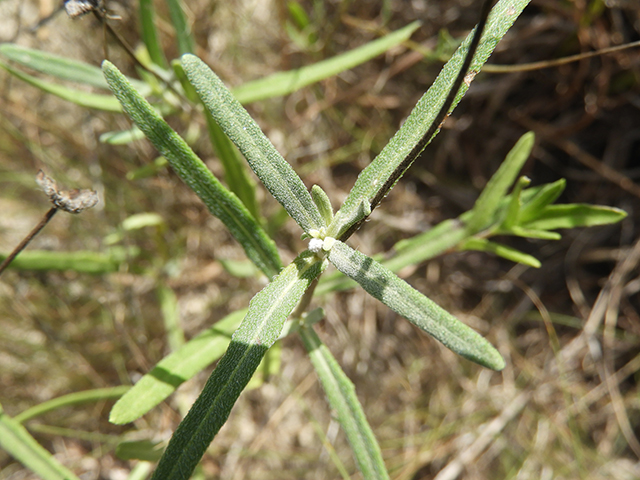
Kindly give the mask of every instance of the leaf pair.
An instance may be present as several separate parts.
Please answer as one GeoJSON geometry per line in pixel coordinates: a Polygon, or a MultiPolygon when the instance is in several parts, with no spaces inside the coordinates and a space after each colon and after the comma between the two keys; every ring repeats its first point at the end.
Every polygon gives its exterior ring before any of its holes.
{"type": "MultiPolygon", "coordinates": [[[[186,54],[182,60],[184,70],[213,117],[248,160],[253,170],[268,189],[307,234],[332,227],[326,221],[300,178],[280,155],[246,111],[224,86],[217,76],[197,57],[186,54]]],[[[478,335],[438,307],[378,263],[359,254],[339,241],[329,252],[329,258],[341,271],[360,283],[368,292],[463,356],[495,369],[501,369],[505,364],[492,347],[478,335]]],[[[125,78],[105,61],[105,74],[114,87],[114,92],[136,124],[168,159],[187,183],[197,184],[196,179],[204,167],[190,149],[185,149],[179,138],[151,108],[133,102],[136,93],[126,88],[125,78]],[[182,146],[182,152],[190,157],[191,167],[181,160],[174,146],[182,146]]],[[[240,237],[234,233],[239,229],[232,222],[236,217],[221,216],[248,253],[255,251],[246,246],[248,238],[253,240],[250,232],[242,231],[247,235],[240,237]]],[[[246,224],[250,224],[249,215],[234,195],[228,192],[217,197],[235,205],[235,211],[244,213],[246,224]]],[[[263,246],[260,242],[267,235],[259,235],[260,226],[253,222],[256,244],[263,246]]],[[[207,185],[215,185],[216,191],[224,191],[209,172],[207,185]]],[[[226,213],[227,209],[213,204],[209,207],[214,212],[226,213]]]]}

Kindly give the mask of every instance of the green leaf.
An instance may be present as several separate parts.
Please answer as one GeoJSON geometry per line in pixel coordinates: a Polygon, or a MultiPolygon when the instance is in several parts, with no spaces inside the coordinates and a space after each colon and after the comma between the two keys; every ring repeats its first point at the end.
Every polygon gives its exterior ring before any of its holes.
{"type": "Polygon", "coordinates": [[[285,324],[279,338],[282,339],[294,333],[296,333],[304,326],[311,326],[324,319],[325,314],[322,308],[319,307],[309,312],[303,313],[300,317],[296,316],[292,316],[285,324]]]}
{"type": "MultiPolygon", "coordinates": [[[[466,222],[467,226],[471,233],[475,233],[487,228],[501,202],[506,195],[508,190],[514,182],[524,164],[528,158],[535,141],[535,136],[533,132],[528,132],[520,138],[516,144],[507,155],[504,161],[496,172],[491,178],[483,190],[476,202],[471,212],[470,219],[466,222]]],[[[514,200],[519,202],[519,198],[514,200]]]]}
{"type": "Polygon", "coordinates": [[[189,25],[179,0],[166,0],[174,30],[175,30],[178,47],[180,54],[191,53],[195,51],[195,42],[189,25]]]}
{"type": "Polygon", "coordinates": [[[128,130],[108,132],[101,134],[99,138],[99,142],[114,145],[121,145],[128,144],[141,139],[145,137],[144,133],[139,130],[136,126],[135,126],[128,130]]]}
{"type": "Polygon", "coordinates": [[[180,326],[179,317],[178,300],[174,291],[166,285],[159,285],[155,291],[159,301],[169,346],[172,352],[178,350],[185,342],[184,333],[180,326]]]}
{"type": "MultiPolygon", "coordinates": [[[[12,262],[8,268],[20,270],[41,271],[75,271],[80,273],[103,274],[117,271],[120,265],[125,262],[128,256],[136,256],[138,252],[132,251],[128,252],[121,248],[113,248],[106,254],[89,251],[82,251],[70,252],[29,250],[21,252],[12,262]]],[[[7,256],[0,254],[0,261],[7,256]]]]}
{"type": "Polygon", "coordinates": [[[329,226],[333,219],[333,208],[330,200],[327,194],[321,187],[317,185],[313,185],[311,192],[312,197],[321,214],[324,221],[325,226],[329,226]]]}
{"type": "Polygon", "coordinates": [[[19,423],[24,423],[31,419],[44,414],[61,408],[108,400],[114,400],[119,398],[127,392],[131,387],[127,386],[114,387],[95,389],[67,394],[39,404],[32,407],[15,416],[14,420],[19,423]]]}
{"type": "Polygon", "coordinates": [[[236,196],[225,188],[221,184],[179,135],[167,124],[141,95],[135,91],[113,64],[105,60],[102,67],[108,82],[127,113],[160,152],[171,164],[174,170],[193,191],[198,195],[213,214],[220,218],[244,249],[248,257],[270,278],[280,271],[281,264],[277,250],[273,242],[236,196]]]}
{"type": "Polygon", "coordinates": [[[552,230],[564,228],[586,227],[611,224],[619,222],[627,216],[626,212],[620,209],[612,207],[584,204],[566,204],[562,205],[549,205],[544,208],[535,219],[522,225],[525,229],[552,230]]]}
{"type": "Polygon", "coordinates": [[[139,4],[141,31],[141,35],[151,60],[157,65],[163,68],[167,68],[168,64],[158,37],[158,35],[154,20],[155,14],[152,0],[139,0],[139,4]]]}
{"type": "Polygon", "coordinates": [[[211,69],[198,58],[192,55],[184,55],[181,60],[184,69],[190,81],[197,91],[202,101],[216,122],[243,154],[256,174],[270,192],[283,206],[307,234],[312,229],[319,230],[323,223],[321,215],[302,181],[290,165],[278,152],[248,113],[233,96],[211,69]]]}
{"type": "MultiPolygon", "coordinates": [[[[8,59],[23,66],[61,79],[107,90],[109,88],[100,68],[86,63],[77,61],[40,50],[33,49],[10,43],[2,43],[0,47],[0,53],[8,59]]],[[[133,79],[128,79],[145,97],[151,93],[150,87],[144,82],[133,79]]]]}
{"type": "Polygon", "coordinates": [[[358,283],[351,279],[343,275],[340,271],[335,270],[322,276],[319,281],[315,291],[314,290],[314,295],[319,296],[334,292],[348,290],[358,286],[358,283]]]}
{"type": "MultiPolygon", "coordinates": [[[[566,187],[566,179],[561,179],[557,181],[549,184],[542,185],[538,187],[534,196],[529,201],[525,200],[521,209],[519,219],[520,224],[526,223],[535,219],[543,209],[543,208],[552,203],[559,197],[566,187]]],[[[531,188],[530,191],[535,189],[531,188]]]]}
{"type": "Polygon", "coordinates": [[[255,277],[258,272],[254,264],[248,261],[244,260],[239,260],[225,259],[219,258],[218,260],[225,270],[231,275],[238,278],[244,278],[255,277]]]}
{"type": "Polygon", "coordinates": [[[199,97],[196,91],[190,83],[179,60],[177,59],[171,61],[171,66],[175,74],[176,78],[180,83],[188,100],[193,103],[199,103],[199,97]]]}
{"type": "Polygon", "coordinates": [[[520,212],[522,205],[522,193],[525,188],[530,185],[531,181],[528,177],[522,176],[517,181],[510,196],[509,203],[506,210],[506,214],[499,228],[502,231],[508,231],[519,222],[520,212]]]}
{"type": "Polygon", "coordinates": [[[468,231],[463,222],[457,219],[451,219],[444,221],[423,233],[415,236],[415,237],[398,242],[395,246],[397,253],[396,255],[383,262],[384,266],[393,271],[398,271],[406,266],[419,263],[423,261],[434,257],[450,249],[454,248],[462,241],[471,235],[468,231]]]}
{"type": "Polygon", "coordinates": [[[260,210],[257,202],[255,193],[256,189],[255,182],[247,175],[247,168],[239,153],[233,144],[214,120],[208,110],[204,110],[210,139],[214,150],[221,162],[225,172],[225,179],[231,191],[236,194],[251,213],[256,219],[260,219],[260,210]]]}
{"type": "Polygon", "coordinates": [[[472,237],[462,243],[459,248],[461,250],[472,250],[490,252],[509,260],[515,262],[536,268],[540,268],[541,264],[539,260],[532,256],[510,247],[481,238],[472,237]]]}
{"type": "Polygon", "coordinates": [[[301,254],[268,285],[251,300],[247,315],[233,337],[228,349],[209,379],[203,391],[174,434],[152,478],[157,479],[187,480],[214,437],[226,421],[233,406],[256,370],[269,347],[277,340],[286,319],[311,283],[322,271],[326,265],[326,261],[322,261],[308,251],[301,254]]]}
{"type": "Polygon", "coordinates": [[[237,329],[247,310],[240,310],[227,316],[208,329],[201,333],[161,360],[150,372],[145,375],[115,404],[110,413],[110,422],[117,424],[125,424],[136,420],[156,406],[174,392],[176,388],[222,356],[230,341],[232,333],[237,329]]]}
{"type": "Polygon", "coordinates": [[[163,452],[163,448],[161,443],[145,439],[146,440],[130,441],[124,441],[119,443],[116,448],[115,453],[118,458],[122,460],[142,460],[152,462],[157,462],[160,458],[163,452]]]}
{"type": "Polygon", "coordinates": [[[329,252],[328,258],[337,269],[360,284],[368,293],[445,345],[449,349],[470,360],[494,370],[503,370],[505,362],[495,348],[484,338],[409,285],[375,260],[351,248],[337,240],[329,252]]]}
{"type": "Polygon", "coordinates": [[[159,155],[152,163],[144,165],[134,171],[128,172],[126,176],[127,180],[137,180],[150,177],[155,175],[161,171],[163,171],[169,163],[165,157],[159,155]]]}
{"type": "Polygon", "coordinates": [[[83,107],[114,112],[119,112],[123,109],[114,97],[109,95],[95,94],[67,87],[42,80],[13,68],[0,60],[0,67],[29,84],[63,99],[83,107]]]}
{"type": "Polygon", "coordinates": [[[126,231],[138,230],[149,226],[156,227],[163,227],[166,225],[161,215],[151,212],[145,212],[131,215],[122,221],[121,226],[126,231]]]}
{"type": "MultiPolygon", "coordinates": [[[[432,85],[416,106],[403,125],[371,164],[361,172],[346,201],[338,212],[328,233],[331,237],[339,238],[354,225],[363,220],[366,210],[360,206],[364,203],[371,205],[372,200],[387,187],[386,182],[406,159],[428,130],[436,117],[448,94],[462,65],[472,38],[472,32],[442,70],[432,85]]],[[[499,42],[530,0],[500,0],[492,10],[475,56],[470,67],[471,73],[479,71],[499,42]]],[[[468,88],[466,81],[460,89],[450,110],[453,110],[468,88]]]]}
{"type": "MultiPolygon", "coordinates": [[[[437,256],[447,251],[458,248],[462,242],[470,238],[471,233],[465,226],[466,221],[471,217],[473,211],[467,211],[457,219],[446,220],[426,231],[411,238],[399,241],[393,248],[396,252],[394,256],[380,261],[384,266],[393,272],[397,272],[410,265],[414,265],[437,256]]],[[[321,295],[331,291],[344,290],[355,286],[354,282],[341,276],[338,271],[322,277],[316,290],[316,294],[321,295]]],[[[561,180],[552,184],[550,190],[546,185],[530,188],[522,192],[523,212],[527,208],[528,202],[537,201],[541,198],[553,201],[551,197],[558,185],[565,183],[561,180]]],[[[511,195],[502,199],[498,208],[490,222],[497,222],[511,201],[511,195]]],[[[514,234],[514,229],[526,237],[535,238],[540,238],[540,231],[524,230],[519,227],[513,227],[509,233],[514,234]]],[[[551,232],[542,232],[543,238],[554,240],[560,238],[551,232]]],[[[488,228],[492,228],[490,223],[488,228]]]]}
{"type": "Polygon", "coordinates": [[[525,228],[518,226],[513,226],[508,233],[508,234],[517,236],[525,238],[531,238],[547,240],[557,240],[561,239],[561,235],[556,232],[552,232],[545,230],[533,229],[525,228]]]}
{"type": "Polygon", "coordinates": [[[233,94],[240,103],[245,104],[273,97],[287,95],[309,85],[338,74],[368,61],[385,52],[391,48],[409,39],[413,32],[419,28],[420,22],[413,22],[402,29],[347,52],[314,64],[294,70],[272,74],[264,78],[246,83],[233,89],[233,94]]]}
{"type": "Polygon", "coordinates": [[[337,413],[339,422],[344,430],[364,479],[389,479],[380,448],[370,427],[356,394],[354,386],[325,345],[320,340],[313,329],[309,327],[302,327],[300,331],[301,336],[317,375],[320,380],[330,405],[337,413]]]}
{"type": "Polygon", "coordinates": [[[287,1],[287,8],[289,12],[289,15],[295,24],[298,29],[303,30],[310,25],[310,20],[302,6],[296,1],[287,1]]]}
{"type": "MultiPolygon", "coordinates": [[[[151,462],[143,461],[139,461],[133,466],[125,480],[146,480],[151,472],[153,465],[151,462]]],[[[193,480],[202,480],[202,479],[194,477],[193,476],[193,480]]]]}
{"type": "Polygon", "coordinates": [[[251,379],[245,387],[245,391],[256,389],[260,387],[269,380],[269,378],[275,375],[280,371],[282,351],[282,342],[278,341],[267,351],[251,379]]]}
{"type": "Polygon", "coordinates": [[[78,480],[78,477],[60,463],[30,435],[28,431],[19,423],[14,419],[5,414],[0,406],[0,447],[25,466],[37,475],[44,480],[78,480]]]}

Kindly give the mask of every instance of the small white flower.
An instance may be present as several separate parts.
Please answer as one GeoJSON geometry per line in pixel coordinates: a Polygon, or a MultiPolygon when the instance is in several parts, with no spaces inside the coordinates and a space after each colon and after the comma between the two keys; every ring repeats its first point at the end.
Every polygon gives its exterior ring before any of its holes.
{"type": "Polygon", "coordinates": [[[323,248],[323,240],[319,238],[312,238],[309,242],[309,244],[308,249],[312,252],[316,254],[320,252],[323,248]]]}

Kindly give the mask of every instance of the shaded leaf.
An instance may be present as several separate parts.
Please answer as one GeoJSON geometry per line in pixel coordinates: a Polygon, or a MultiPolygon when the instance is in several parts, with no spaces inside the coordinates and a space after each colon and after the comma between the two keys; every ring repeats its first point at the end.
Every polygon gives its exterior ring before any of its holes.
{"type": "Polygon", "coordinates": [[[234,332],[246,314],[246,310],[240,310],[227,316],[208,329],[198,335],[164,358],[148,373],[143,376],[112,408],[109,419],[111,423],[122,424],[132,422],[148,412],[174,392],[176,388],[222,356],[228,345],[234,332]]]}
{"type": "Polygon", "coordinates": [[[146,440],[128,441],[120,442],[116,447],[115,453],[118,458],[122,460],[142,460],[152,462],[157,462],[160,458],[163,452],[163,448],[161,443],[145,439],[146,440]]]}

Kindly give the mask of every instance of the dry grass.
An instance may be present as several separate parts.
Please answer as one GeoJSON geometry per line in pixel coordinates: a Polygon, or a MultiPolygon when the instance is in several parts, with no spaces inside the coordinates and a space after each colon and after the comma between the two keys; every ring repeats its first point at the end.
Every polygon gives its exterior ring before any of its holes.
{"type": "MultiPolygon", "coordinates": [[[[438,345],[359,290],[316,299],[327,315],[318,330],[355,385],[394,479],[630,479],[639,477],[640,355],[638,196],[607,178],[602,169],[609,166],[637,183],[640,173],[640,52],[633,50],[549,70],[502,75],[482,73],[435,143],[350,243],[369,254],[386,250],[395,242],[465,210],[521,133],[534,127],[540,140],[525,173],[537,184],[567,177],[568,187],[562,201],[599,203],[624,208],[630,215],[621,225],[567,232],[559,243],[510,241],[541,259],[544,267],[534,271],[479,253],[452,253],[402,273],[411,283],[487,336],[508,360],[502,375],[471,365],[438,345]],[[582,163],[589,154],[597,159],[596,171],[582,163]]],[[[0,250],[9,251],[47,209],[46,198],[34,188],[33,176],[41,167],[62,183],[98,189],[105,202],[79,217],[59,214],[30,248],[103,251],[103,239],[132,213],[158,212],[168,225],[164,231],[147,230],[126,234],[125,243],[143,249],[133,268],[105,276],[7,271],[0,282],[0,401],[9,415],[68,392],[131,383],[168,352],[154,287],[165,278],[178,294],[182,326],[189,337],[247,302],[263,286],[260,280],[234,278],[219,267],[218,258],[243,258],[241,249],[169,170],[145,181],[126,181],[126,173],[152,160],[156,154],[145,141],[117,149],[97,142],[100,133],[129,126],[125,117],[81,110],[1,74],[0,123],[0,250]]],[[[359,170],[378,152],[437,73],[441,64],[424,64],[414,52],[399,48],[368,64],[290,96],[249,106],[250,110],[279,149],[304,175],[306,185],[321,184],[336,204],[347,193],[359,170]]],[[[202,464],[206,478],[319,479],[340,477],[322,443],[328,440],[350,472],[355,470],[348,447],[326,404],[300,341],[288,337],[284,342],[281,373],[259,389],[244,393],[202,464]]],[[[315,52],[302,52],[290,42],[283,30],[284,2],[204,2],[187,2],[202,57],[231,85],[311,62],[374,39],[382,2],[317,2],[327,10],[315,52]]],[[[28,424],[37,439],[83,479],[122,479],[133,464],[116,459],[112,444],[118,437],[167,439],[209,373],[204,372],[134,426],[117,427],[106,422],[111,403],[57,411],[28,424]],[[44,425],[68,429],[69,435],[40,431],[44,425]]],[[[564,4],[539,0],[526,10],[491,61],[522,64],[639,39],[640,15],[623,2],[590,17],[584,1],[564,4]]],[[[99,64],[102,52],[101,35],[90,17],[73,22],[61,15],[33,36],[25,31],[45,12],[48,2],[0,2],[1,38],[99,64]]],[[[391,0],[389,28],[395,29],[419,17],[425,24],[413,39],[432,47],[441,27],[460,37],[473,24],[477,11],[460,3],[391,0]]],[[[295,224],[288,221],[275,235],[285,261],[303,247],[295,224]]],[[[202,134],[195,147],[216,173],[222,172],[208,147],[202,120],[175,115],[170,123],[180,129],[196,121],[202,134]]],[[[34,478],[0,451],[0,479],[34,478]]],[[[122,29],[135,44],[136,25],[132,7],[121,8],[122,29]]],[[[111,60],[133,73],[124,55],[111,45],[111,60]]],[[[174,55],[168,24],[160,24],[169,53],[174,55]]],[[[276,212],[276,204],[261,193],[267,216],[276,212]]]]}

